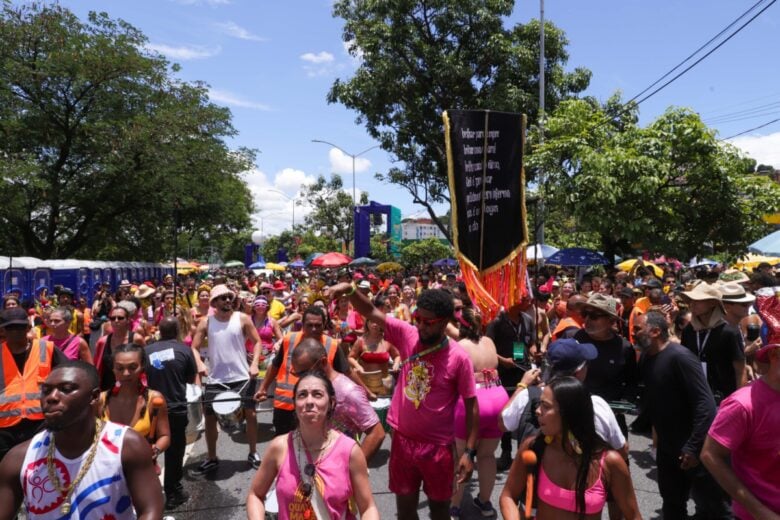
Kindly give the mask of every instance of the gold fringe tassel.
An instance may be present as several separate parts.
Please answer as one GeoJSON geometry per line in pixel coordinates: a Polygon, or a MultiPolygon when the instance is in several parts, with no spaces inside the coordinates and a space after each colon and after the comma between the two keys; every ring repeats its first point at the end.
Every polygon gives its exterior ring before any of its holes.
{"type": "Polygon", "coordinates": [[[520,253],[511,260],[485,274],[480,274],[474,265],[462,256],[458,255],[463,280],[472,301],[481,311],[484,326],[494,319],[502,308],[507,309],[519,301],[528,294],[527,271],[527,264],[524,247],[520,253]]]}

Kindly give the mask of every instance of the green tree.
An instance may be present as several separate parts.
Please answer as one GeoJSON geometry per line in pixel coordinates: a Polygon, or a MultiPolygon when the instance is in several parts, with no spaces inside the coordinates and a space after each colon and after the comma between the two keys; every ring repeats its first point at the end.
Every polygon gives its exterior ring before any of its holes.
{"type": "MultiPolygon", "coordinates": [[[[382,2],[339,0],[334,4],[334,16],[344,19],[343,40],[349,44],[349,52],[362,60],[353,77],[347,80],[336,79],[327,97],[329,103],[340,103],[358,113],[357,123],[365,125],[370,135],[401,164],[378,178],[406,188],[416,203],[421,204],[449,238],[450,232],[434,212],[433,204],[449,201],[441,112],[448,109],[484,109],[523,112],[535,123],[538,110],[538,74],[540,25],[538,21],[504,28],[504,20],[512,11],[514,2],[510,0],[432,0],[424,2],[405,0],[382,2]]],[[[588,87],[591,72],[580,68],[566,72],[568,42],[563,32],[551,23],[545,22],[546,104],[548,109],[588,87]]]]}
{"type": "MultiPolygon", "coordinates": [[[[330,181],[326,180],[321,174],[313,184],[302,187],[301,199],[306,200],[312,211],[305,218],[305,228],[318,235],[324,235],[345,243],[350,243],[353,239],[354,234],[353,223],[353,204],[351,195],[344,191],[342,177],[337,174],[332,174],[330,181]]],[[[363,191],[359,204],[368,204],[368,194],[363,191]]]]}
{"type": "Polygon", "coordinates": [[[171,257],[174,221],[179,220],[181,233],[197,234],[209,241],[247,227],[253,206],[251,196],[240,175],[254,160],[251,150],[229,151],[223,139],[235,134],[228,110],[209,103],[205,84],[184,83],[171,76],[165,58],[144,50],[147,38],[125,21],[110,19],[107,14],[90,13],[88,21],[82,22],[73,13],[58,5],[31,4],[17,7],[6,1],[0,14],[0,173],[0,221],[0,248],[44,258],[70,256],[155,260],[171,257]]]}
{"type": "Polygon", "coordinates": [[[412,268],[418,268],[425,265],[430,264],[440,259],[452,256],[452,249],[446,245],[441,240],[434,238],[422,239],[424,240],[415,241],[402,248],[400,254],[401,258],[401,262],[407,269],[412,268]]]}
{"type": "Polygon", "coordinates": [[[698,254],[717,252],[733,255],[744,253],[747,245],[767,230],[760,215],[777,211],[780,199],[780,188],[765,177],[751,174],[756,162],[741,155],[733,146],[719,142],[697,115],[686,109],[671,108],[646,128],[636,126],[636,109],[624,110],[616,95],[603,107],[591,99],[566,101],[548,119],[545,143],[528,159],[533,167],[543,167],[549,176],[546,186],[548,213],[545,218],[549,222],[573,220],[581,230],[596,233],[601,247],[609,257],[617,253],[632,254],[636,248],[687,259],[698,254]]]}

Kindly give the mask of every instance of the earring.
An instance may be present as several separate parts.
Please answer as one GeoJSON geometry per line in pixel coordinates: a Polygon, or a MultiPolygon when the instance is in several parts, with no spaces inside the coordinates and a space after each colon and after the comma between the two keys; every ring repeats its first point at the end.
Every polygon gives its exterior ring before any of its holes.
{"type": "Polygon", "coordinates": [[[553,436],[549,435],[545,435],[544,437],[544,441],[547,445],[551,444],[553,440],[553,436]]]}
{"type": "Polygon", "coordinates": [[[117,395],[121,387],[121,383],[118,381],[116,381],[114,386],[111,391],[112,395],[117,395]]]}

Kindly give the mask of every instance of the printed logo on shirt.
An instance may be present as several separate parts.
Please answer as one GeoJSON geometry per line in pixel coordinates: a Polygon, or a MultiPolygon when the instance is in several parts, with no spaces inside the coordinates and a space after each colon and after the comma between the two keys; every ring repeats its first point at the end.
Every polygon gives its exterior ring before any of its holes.
{"type": "Polygon", "coordinates": [[[174,350],[171,348],[152,353],[149,357],[150,364],[156,369],[163,370],[165,361],[170,361],[175,359],[174,350]]]}
{"type": "Polygon", "coordinates": [[[431,387],[431,380],[433,376],[433,365],[424,361],[414,361],[412,366],[408,371],[406,377],[406,385],[404,391],[404,396],[412,402],[417,409],[430,391],[431,387]]]}
{"type": "MultiPolygon", "coordinates": [[[[288,507],[289,520],[315,520],[315,516],[311,501],[311,492],[309,496],[304,493],[303,488],[305,484],[301,481],[298,486],[288,507]]],[[[324,496],[325,489],[323,480],[319,475],[315,473],[313,480],[321,496],[324,496]]]]}
{"type": "MultiPolygon", "coordinates": [[[[42,458],[29,464],[24,473],[24,495],[30,512],[41,515],[52,511],[61,505],[64,501],[63,495],[57,491],[49,477],[46,458],[42,458]]],[[[53,462],[62,486],[66,488],[71,484],[71,478],[68,469],[60,460],[55,458],[53,462]]]]}

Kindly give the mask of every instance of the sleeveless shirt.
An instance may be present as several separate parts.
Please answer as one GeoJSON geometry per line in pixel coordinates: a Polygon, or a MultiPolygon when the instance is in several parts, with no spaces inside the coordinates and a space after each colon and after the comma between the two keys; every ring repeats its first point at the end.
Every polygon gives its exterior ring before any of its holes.
{"type": "MultiPolygon", "coordinates": [[[[59,508],[64,501],[60,492],[56,490],[50,481],[47,465],[47,452],[53,439],[51,431],[45,430],[33,436],[25,456],[20,476],[28,520],[68,519],[72,520],[112,518],[123,520],[136,518],[122,466],[121,457],[123,442],[128,427],[107,421],[103,427],[95,457],[84,477],[70,495],[71,510],[69,515],[63,515],[59,508]]],[[[55,448],[54,459],[61,485],[66,486],[77,476],[82,465],[88,457],[89,449],[75,459],[67,459],[55,448]]]]}
{"type": "Polygon", "coordinates": [[[249,380],[249,367],[246,357],[246,352],[241,324],[241,313],[233,312],[228,322],[221,322],[211,315],[208,319],[208,330],[207,335],[209,342],[209,383],[228,383],[249,380]]]}

